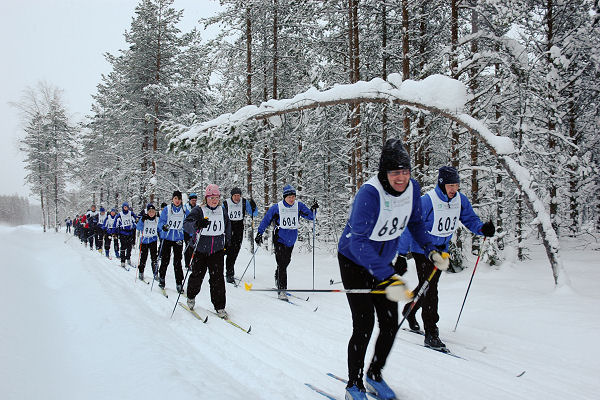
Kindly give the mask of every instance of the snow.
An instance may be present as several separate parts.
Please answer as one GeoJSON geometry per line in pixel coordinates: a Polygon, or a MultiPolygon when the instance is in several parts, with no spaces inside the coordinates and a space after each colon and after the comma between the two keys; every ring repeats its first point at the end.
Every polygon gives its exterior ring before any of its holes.
{"type": "MultiPolygon", "coordinates": [[[[180,307],[170,319],[176,296],[171,267],[167,276],[168,300],[148,285],[134,280],[135,269],[127,272],[64,233],[44,233],[37,226],[9,228],[0,226],[0,248],[4,257],[1,266],[4,284],[0,296],[4,308],[0,334],[0,391],[3,399],[204,399],[325,399],[303,385],[307,381],[343,399],[344,385],[324,375],[328,372],[346,376],[346,348],[352,325],[344,294],[312,294],[309,301],[295,306],[275,300],[272,294],[245,291],[227,284],[227,310],[236,322],[253,328],[248,335],[211,315],[204,325],[180,307]]],[[[440,281],[440,334],[450,348],[468,360],[456,359],[421,347],[422,337],[400,330],[383,375],[402,399],[597,399],[597,377],[600,372],[600,349],[595,345],[600,327],[600,305],[598,251],[577,242],[561,242],[564,267],[571,279],[570,285],[555,288],[541,244],[528,243],[531,259],[523,263],[511,260],[514,251],[507,249],[508,261],[496,268],[480,263],[456,333],[452,333],[476,257],[466,261],[472,267],[458,274],[445,274],[440,281]]],[[[312,288],[312,254],[295,247],[289,270],[289,287],[312,288]]],[[[316,255],[315,288],[330,288],[329,279],[340,280],[336,257],[322,244],[316,255]]],[[[274,256],[262,248],[257,254],[255,280],[252,264],[245,276],[257,288],[273,285],[274,256]]],[[[197,299],[198,304],[210,309],[207,278],[197,299]]],[[[243,248],[235,268],[240,275],[250,258],[248,249],[243,248]]],[[[416,284],[414,264],[409,260],[409,271],[404,277],[416,284]]]]}

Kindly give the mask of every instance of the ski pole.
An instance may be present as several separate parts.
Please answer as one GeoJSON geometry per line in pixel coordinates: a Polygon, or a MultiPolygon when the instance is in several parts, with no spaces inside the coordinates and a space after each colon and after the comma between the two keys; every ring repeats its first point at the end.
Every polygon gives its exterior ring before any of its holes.
{"type": "MultiPolygon", "coordinates": [[[[384,294],[386,293],[385,289],[378,290],[365,288],[366,289],[285,289],[286,292],[297,292],[320,293],[340,293],[363,294],[384,294]]],[[[266,288],[256,289],[252,288],[252,284],[245,282],[245,290],[249,291],[272,292],[277,292],[282,291],[282,289],[272,288],[266,288]]]]}
{"type": "MultiPolygon", "coordinates": [[[[190,270],[192,269],[193,261],[194,258],[196,253],[196,250],[200,240],[200,235],[203,229],[203,228],[196,232],[196,243],[194,247],[194,251],[190,260],[190,269],[187,270],[182,283],[182,289],[184,285],[190,270]]],[[[171,316],[171,319],[177,306],[181,293],[178,292],[178,296],[175,303],[171,316]]],[[[204,219],[208,219],[208,217],[204,217],[204,219]]]]}
{"type": "Polygon", "coordinates": [[[316,224],[317,210],[316,208],[314,212],[313,225],[313,233],[312,260],[312,285],[314,290],[315,270],[315,240],[316,224]]]}
{"type": "MultiPolygon", "coordinates": [[[[256,279],[256,268],[254,255],[256,252],[254,248],[254,219],[252,214],[251,213],[251,249],[253,253],[253,259],[252,257],[253,263],[253,279],[256,279]]],[[[254,209],[252,209],[252,213],[253,213],[254,213],[254,209]]],[[[240,281],[241,283],[241,278],[240,281]]]]}
{"type": "Polygon", "coordinates": [[[479,252],[469,283],[463,301],[453,332],[456,332],[457,327],[468,295],[474,276],[480,259],[485,242],[487,238],[485,236],[479,252]]]}
{"type": "Polygon", "coordinates": [[[242,275],[239,280],[234,286],[237,288],[241,282],[246,272],[253,260],[255,260],[255,255],[259,248],[258,245],[252,255],[252,257],[249,262],[242,275]]]}
{"type": "Polygon", "coordinates": [[[424,283],[415,297],[414,297],[408,312],[404,314],[402,319],[398,325],[397,329],[398,331],[406,319],[408,315],[412,312],[420,298],[425,294],[429,286],[430,282],[433,278],[435,274],[439,269],[434,265],[433,270],[428,278],[424,283]]]}
{"type": "MultiPolygon", "coordinates": [[[[140,235],[140,241],[138,251],[138,261],[137,266],[138,274],[139,276],[139,267],[141,260],[141,252],[143,237],[143,230],[140,235]]],[[[136,275],[134,278],[134,281],[135,283],[138,277],[136,275]]]]}

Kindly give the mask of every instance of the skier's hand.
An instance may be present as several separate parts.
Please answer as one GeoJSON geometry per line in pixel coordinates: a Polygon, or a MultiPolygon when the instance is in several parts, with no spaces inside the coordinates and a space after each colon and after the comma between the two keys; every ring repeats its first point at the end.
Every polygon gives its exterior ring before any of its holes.
{"type": "Polygon", "coordinates": [[[495,227],[493,223],[494,222],[488,221],[482,225],[481,231],[484,236],[486,237],[490,237],[494,236],[495,232],[495,227]]]}
{"type": "Polygon", "coordinates": [[[311,208],[310,208],[313,213],[314,214],[319,207],[317,200],[315,200],[312,205],[311,208]]]}
{"type": "Polygon", "coordinates": [[[446,252],[439,253],[441,252],[434,250],[430,252],[428,257],[431,262],[440,270],[445,271],[449,268],[450,259],[450,255],[446,252]]]}
{"type": "Polygon", "coordinates": [[[407,271],[407,262],[405,256],[399,254],[394,264],[393,263],[393,267],[395,271],[398,275],[403,276],[407,271]]]}
{"type": "Polygon", "coordinates": [[[260,246],[263,242],[263,235],[259,233],[258,232],[255,238],[255,241],[258,246],[260,246]]]}
{"type": "Polygon", "coordinates": [[[251,198],[249,201],[252,213],[254,213],[257,208],[257,206],[254,200],[251,198]]]}
{"type": "Polygon", "coordinates": [[[165,232],[168,232],[169,230],[169,228],[166,224],[162,226],[162,230],[165,232]]]}
{"type": "Polygon", "coordinates": [[[208,218],[206,217],[197,222],[197,226],[200,230],[201,229],[208,227],[210,224],[210,222],[208,218]]]}
{"type": "Polygon", "coordinates": [[[393,274],[385,280],[381,282],[377,285],[376,290],[384,290],[387,299],[391,301],[397,302],[409,300],[413,299],[413,294],[411,290],[407,289],[405,282],[401,279],[399,275],[393,274]]]}

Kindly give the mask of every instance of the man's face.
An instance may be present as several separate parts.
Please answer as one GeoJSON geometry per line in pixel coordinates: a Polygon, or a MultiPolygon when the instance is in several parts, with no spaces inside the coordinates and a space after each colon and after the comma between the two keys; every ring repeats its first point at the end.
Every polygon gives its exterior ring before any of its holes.
{"type": "Polygon", "coordinates": [[[190,205],[193,207],[195,207],[197,203],[197,198],[193,198],[189,200],[190,205]]]}
{"type": "Polygon", "coordinates": [[[239,194],[234,194],[232,197],[232,201],[237,204],[238,204],[241,199],[241,195],[239,194]]]}
{"type": "Polygon", "coordinates": [[[179,207],[181,204],[181,199],[178,197],[173,197],[172,201],[175,206],[179,207]]]}
{"type": "Polygon", "coordinates": [[[445,184],[445,187],[446,193],[449,199],[450,199],[454,198],[457,192],[459,191],[460,185],[459,183],[455,183],[453,184],[445,184]]]}
{"type": "Polygon", "coordinates": [[[218,206],[219,200],[219,196],[210,196],[206,198],[207,205],[212,208],[214,208],[218,206]]]}
{"type": "Polygon", "coordinates": [[[114,211],[111,211],[110,213],[113,218],[116,214],[114,211]]]}
{"type": "Polygon", "coordinates": [[[95,206],[91,206],[91,211],[94,212],[96,211],[96,207],[95,206]]]}
{"type": "Polygon", "coordinates": [[[399,170],[388,171],[387,174],[388,181],[393,189],[398,192],[404,192],[409,184],[410,178],[410,169],[401,169],[399,170]]]}
{"type": "Polygon", "coordinates": [[[292,205],[295,203],[296,195],[289,195],[284,198],[284,199],[287,204],[291,206],[292,205]]]}

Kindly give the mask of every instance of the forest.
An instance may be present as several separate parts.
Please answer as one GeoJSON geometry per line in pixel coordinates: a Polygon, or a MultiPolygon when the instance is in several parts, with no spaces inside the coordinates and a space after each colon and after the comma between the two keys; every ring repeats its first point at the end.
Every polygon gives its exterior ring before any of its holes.
{"type": "MultiPolygon", "coordinates": [[[[27,182],[41,203],[43,227],[55,227],[67,217],[85,212],[91,204],[116,207],[126,200],[138,211],[149,202],[168,202],[173,190],[202,193],[208,183],[218,183],[225,197],[234,186],[243,187],[244,197],[254,199],[262,212],[281,199],[281,190],[286,183],[296,186],[299,200],[308,203],[318,199],[320,206],[316,232],[320,244],[334,248],[358,188],[376,173],[381,147],[387,138],[401,138],[412,157],[412,175],[426,192],[436,184],[437,168],[448,164],[460,171],[462,193],[467,195],[481,219],[493,221],[499,232],[486,247],[484,258],[490,265],[501,261],[506,245],[515,248],[520,260],[527,258],[526,239],[541,234],[535,227],[538,215],[526,207],[523,189],[513,182],[495,154],[473,132],[446,116],[409,106],[358,100],[292,112],[233,127],[207,129],[183,147],[178,140],[204,123],[252,106],[268,106],[303,93],[315,93],[375,79],[419,82],[438,74],[460,82],[466,89],[463,112],[482,124],[494,135],[511,140],[515,150],[510,156],[531,173],[531,188],[544,205],[556,236],[596,237],[600,228],[600,154],[598,78],[600,74],[600,17],[597,1],[585,0],[302,0],[221,0],[222,11],[187,33],[177,27],[185,11],[174,8],[173,0],[140,0],[125,35],[127,47],[105,57],[112,66],[111,72],[100,77],[93,105],[84,123],[73,124],[61,98],[61,90],[46,83],[27,91],[19,106],[26,123],[22,148],[27,155],[27,182]],[[219,25],[221,33],[208,41],[202,37],[202,26],[219,25]]],[[[478,252],[481,240],[462,229],[455,236],[452,259],[456,269],[461,267],[461,254],[478,252]]],[[[312,225],[300,230],[301,247],[311,248],[312,225]]],[[[444,87],[428,86],[431,97],[444,97],[444,87]]]]}

